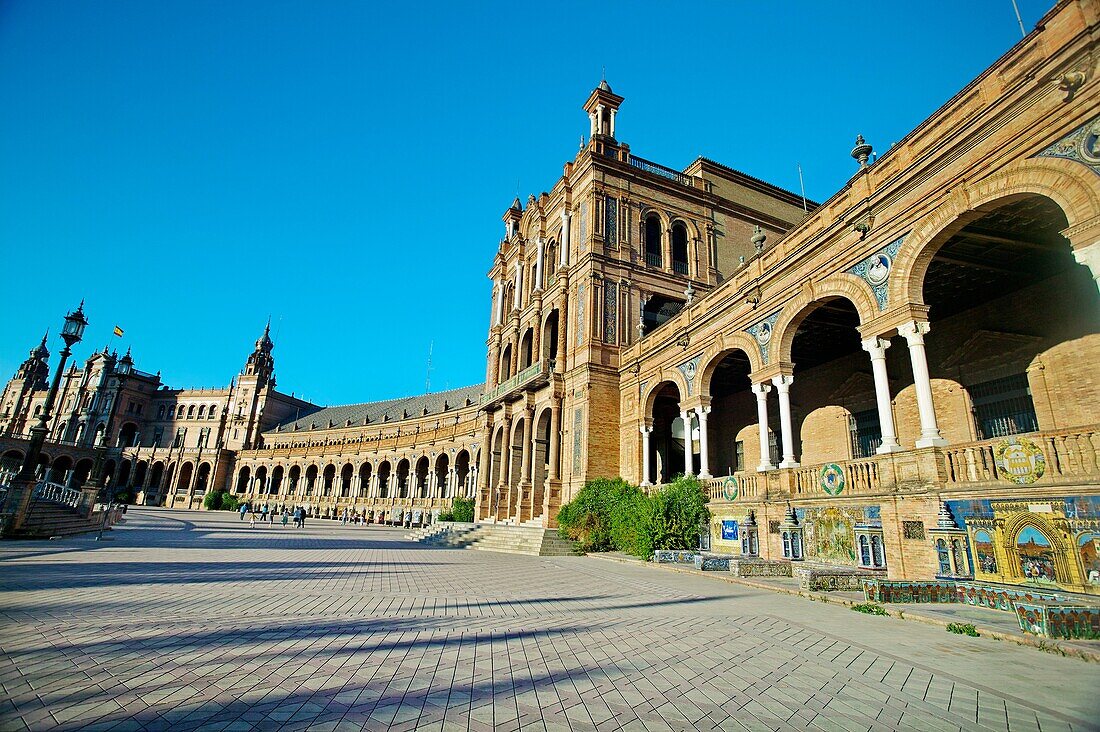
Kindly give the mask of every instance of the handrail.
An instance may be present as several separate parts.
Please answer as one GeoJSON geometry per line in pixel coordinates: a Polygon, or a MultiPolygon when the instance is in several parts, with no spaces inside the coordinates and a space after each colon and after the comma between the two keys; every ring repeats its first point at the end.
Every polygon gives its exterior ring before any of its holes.
{"type": "Polygon", "coordinates": [[[546,359],[537,362],[526,368],[491,390],[482,395],[480,402],[481,405],[489,404],[504,395],[552,371],[554,367],[554,360],[546,359]]]}
{"type": "Polygon", "coordinates": [[[629,161],[630,165],[641,170],[660,176],[687,186],[692,186],[692,181],[691,177],[675,170],[630,154],[629,161]]]}
{"type": "Polygon", "coordinates": [[[83,499],[82,491],[47,481],[40,481],[35,487],[32,497],[36,500],[42,500],[75,508],[79,507],[83,499]]]}

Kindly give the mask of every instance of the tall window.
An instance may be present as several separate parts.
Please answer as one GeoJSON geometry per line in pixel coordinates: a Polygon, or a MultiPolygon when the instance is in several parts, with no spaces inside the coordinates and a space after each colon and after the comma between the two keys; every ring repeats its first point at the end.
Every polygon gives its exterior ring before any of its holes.
{"type": "Polygon", "coordinates": [[[163,427],[155,427],[153,433],[151,447],[160,447],[162,443],[163,437],[163,427]]]}
{"type": "Polygon", "coordinates": [[[672,245],[672,259],[673,271],[678,274],[686,275],[689,274],[688,241],[686,226],[681,222],[677,222],[672,227],[671,233],[672,245]]]}
{"type": "Polygon", "coordinates": [[[651,215],[645,219],[644,234],[645,255],[647,266],[658,267],[662,266],[661,245],[661,232],[660,219],[655,215],[651,215]]]}
{"type": "Polygon", "coordinates": [[[852,458],[863,458],[872,457],[882,442],[882,435],[877,410],[872,409],[852,413],[849,418],[849,423],[851,446],[852,458]]]}
{"type": "Polygon", "coordinates": [[[200,428],[200,434],[198,440],[197,447],[204,448],[208,446],[208,442],[210,433],[210,427],[200,428]]]}
{"type": "Polygon", "coordinates": [[[182,427],[178,427],[176,431],[173,443],[173,448],[178,448],[183,447],[184,442],[186,433],[186,428],[182,427]]]}
{"type": "Polygon", "coordinates": [[[1021,373],[972,385],[967,388],[972,400],[975,423],[980,439],[989,439],[1010,435],[1038,431],[1038,425],[1032,396],[1026,374],[1021,373]]]}

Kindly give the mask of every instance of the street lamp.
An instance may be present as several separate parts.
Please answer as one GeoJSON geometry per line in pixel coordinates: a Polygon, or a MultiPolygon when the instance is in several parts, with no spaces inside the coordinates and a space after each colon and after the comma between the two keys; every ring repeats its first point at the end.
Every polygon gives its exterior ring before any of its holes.
{"type": "Polygon", "coordinates": [[[88,323],[83,312],[83,299],[78,308],[65,316],[61,336],[66,346],[60,353],[60,361],[43,407],[34,426],[30,428],[30,442],[22,468],[16,479],[30,482],[34,480],[38,461],[49,429],[48,424],[67,358],[71,355],[71,347],[81,341],[84,330],[88,323]]]}

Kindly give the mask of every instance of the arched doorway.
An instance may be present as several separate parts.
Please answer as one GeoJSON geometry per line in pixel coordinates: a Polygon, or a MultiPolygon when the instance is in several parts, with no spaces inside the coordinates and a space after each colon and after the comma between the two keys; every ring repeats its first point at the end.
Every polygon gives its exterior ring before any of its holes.
{"type": "Polygon", "coordinates": [[[543,326],[542,345],[542,358],[546,360],[555,360],[558,352],[559,324],[559,317],[558,310],[554,309],[546,318],[543,326]]]}
{"type": "Polygon", "coordinates": [[[195,494],[205,494],[209,487],[209,483],[211,472],[211,467],[210,463],[204,461],[199,465],[196,476],[195,489],[195,494]]]}
{"type": "Polygon", "coordinates": [[[189,488],[194,470],[194,465],[189,460],[181,466],[176,484],[176,493],[187,493],[189,488]]]}
{"type": "Polygon", "coordinates": [[[390,486],[391,464],[387,459],[380,463],[378,470],[378,489],[380,498],[388,498],[390,495],[390,486]]]}
{"type": "Polygon", "coordinates": [[[136,446],[138,437],[138,426],[132,422],[128,422],[123,425],[118,434],[117,443],[118,447],[126,448],[136,446]]]}
{"type": "Polygon", "coordinates": [[[750,373],[752,368],[748,355],[739,348],[722,352],[703,370],[702,387],[709,394],[711,411],[707,418],[708,467],[711,474],[717,476],[731,475],[737,472],[756,468],[760,463],[756,399],[751,389],[750,373]]]}
{"type": "Polygon", "coordinates": [[[398,463],[396,469],[396,486],[398,498],[409,498],[409,486],[410,464],[408,459],[402,458],[398,463]]]}
{"type": "Polygon", "coordinates": [[[680,415],[681,394],[676,384],[670,381],[658,385],[651,394],[649,401],[649,413],[652,424],[652,431],[649,442],[649,464],[654,483],[669,483],[675,476],[683,473],[685,469],[685,427],[680,415]]]}
{"type": "Polygon", "coordinates": [[[246,493],[248,490],[251,473],[250,467],[246,466],[240,469],[238,473],[238,478],[236,486],[236,493],[246,493]]]}
{"type": "Polygon", "coordinates": [[[269,495],[280,495],[282,491],[285,469],[283,465],[278,465],[273,468],[269,490],[269,495]]]}
{"type": "Polygon", "coordinates": [[[436,459],[434,473],[436,489],[436,496],[443,498],[453,498],[453,487],[448,485],[449,464],[450,462],[447,454],[443,451],[436,459]]]}
{"type": "Polygon", "coordinates": [[[414,495],[423,498],[427,498],[429,494],[429,483],[428,479],[430,462],[427,456],[422,456],[416,464],[414,495]]]}
{"type": "Polygon", "coordinates": [[[327,497],[333,495],[333,491],[336,473],[336,468],[334,464],[329,464],[324,468],[322,480],[322,488],[321,495],[327,497]]]}
{"type": "Polygon", "coordinates": [[[470,471],[470,453],[466,450],[460,450],[455,459],[456,489],[459,494],[464,497],[470,497],[473,493],[473,487],[469,485],[470,471]]]}
{"type": "Polygon", "coordinates": [[[298,465],[292,465],[288,472],[288,477],[287,494],[291,496],[295,495],[298,489],[301,478],[301,467],[298,465]]]}
{"type": "Polygon", "coordinates": [[[359,478],[359,482],[357,496],[362,497],[368,497],[370,494],[370,484],[372,473],[372,466],[370,462],[365,462],[360,467],[358,472],[359,478]]]}
{"type": "Polygon", "coordinates": [[[354,475],[354,467],[350,462],[345,464],[341,470],[340,483],[340,497],[347,498],[351,496],[352,482],[354,475]]]}

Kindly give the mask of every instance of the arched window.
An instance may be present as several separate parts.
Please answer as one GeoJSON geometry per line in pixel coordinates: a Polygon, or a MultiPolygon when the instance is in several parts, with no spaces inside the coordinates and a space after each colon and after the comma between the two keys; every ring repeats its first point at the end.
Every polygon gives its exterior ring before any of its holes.
{"type": "Polygon", "coordinates": [[[163,419],[165,415],[165,405],[161,404],[158,408],[157,419],[163,419]]]}
{"type": "Polygon", "coordinates": [[[950,559],[946,543],[944,539],[937,539],[936,544],[936,549],[939,568],[939,575],[948,576],[952,575],[950,559]]]}
{"type": "Polygon", "coordinates": [[[645,219],[644,234],[644,242],[646,262],[647,266],[654,267],[658,267],[662,266],[661,246],[661,226],[659,217],[654,214],[649,216],[645,219]]]}
{"type": "Polygon", "coordinates": [[[208,419],[214,419],[216,416],[217,408],[217,404],[211,404],[209,408],[208,415],[208,419]]]}
{"type": "Polygon", "coordinates": [[[870,543],[867,536],[861,533],[858,538],[859,543],[860,563],[864,566],[871,566],[871,560],[870,543]]]}
{"type": "Polygon", "coordinates": [[[195,406],[194,405],[190,405],[187,410],[187,415],[188,419],[190,419],[194,417],[195,410],[195,406]]]}
{"type": "Polygon", "coordinates": [[[177,413],[177,417],[178,419],[182,419],[184,415],[185,410],[185,406],[183,405],[179,405],[177,413]]]}
{"type": "Polygon", "coordinates": [[[784,558],[792,558],[791,547],[791,539],[790,532],[785,531],[782,533],[783,553],[784,558]]]}
{"type": "Polygon", "coordinates": [[[872,535],[871,540],[872,562],[874,567],[879,568],[885,566],[885,562],[881,537],[877,535],[872,535]]]}
{"type": "Polygon", "coordinates": [[[553,285],[556,280],[556,272],[558,268],[558,245],[552,238],[547,244],[544,254],[544,264],[543,268],[544,274],[542,284],[544,288],[553,285]]]}
{"type": "Polygon", "coordinates": [[[687,229],[685,225],[681,222],[676,222],[672,227],[671,231],[672,247],[672,259],[673,271],[679,274],[685,275],[689,274],[688,242],[687,229]]]}
{"type": "Polygon", "coordinates": [[[205,416],[205,412],[206,406],[204,405],[200,405],[198,411],[197,418],[201,419],[205,416]]]}

